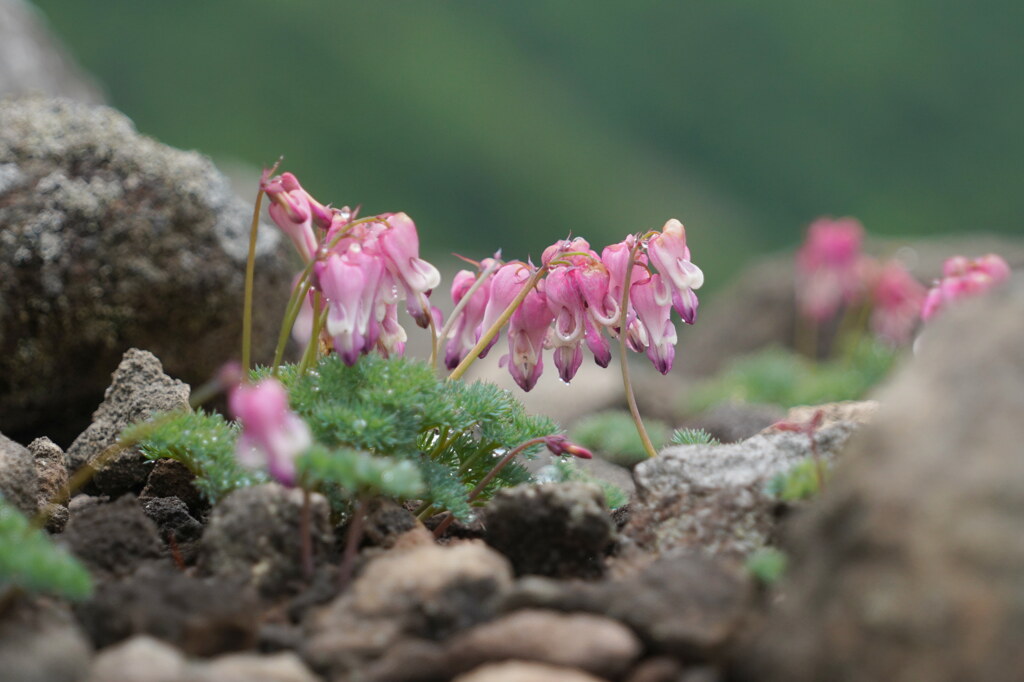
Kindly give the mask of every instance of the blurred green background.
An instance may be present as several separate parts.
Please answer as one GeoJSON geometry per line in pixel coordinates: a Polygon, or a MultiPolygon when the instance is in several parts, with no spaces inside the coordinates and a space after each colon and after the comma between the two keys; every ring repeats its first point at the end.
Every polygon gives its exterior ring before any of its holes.
{"type": "Polygon", "coordinates": [[[587,237],[597,249],[631,231],[659,227],[670,216],[683,220],[695,255],[713,288],[755,253],[797,243],[807,222],[820,214],[855,215],[876,235],[917,235],[959,231],[1022,232],[1024,143],[1020,120],[1024,105],[1024,4],[1010,0],[869,0],[809,3],[804,0],[701,2],[626,2],[390,0],[386,2],[231,0],[35,0],[81,63],[103,82],[112,104],[133,118],[141,131],[173,145],[259,166],[285,155],[285,163],[321,201],[364,206],[364,213],[404,209],[418,222],[423,246],[443,268],[455,265],[440,255],[454,250],[476,259],[503,247],[506,257],[538,256],[545,245],[569,232],[587,237]]]}

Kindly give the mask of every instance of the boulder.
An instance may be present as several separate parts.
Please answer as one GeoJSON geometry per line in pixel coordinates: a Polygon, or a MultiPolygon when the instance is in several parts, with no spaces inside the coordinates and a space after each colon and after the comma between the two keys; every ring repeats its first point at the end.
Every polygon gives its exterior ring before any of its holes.
{"type": "Polygon", "coordinates": [[[1024,504],[1024,457],[1020,456],[1024,432],[1024,280],[1018,275],[1009,285],[981,299],[968,301],[946,312],[927,328],[917,356],[879,397],[881,406],[872,424],[854,439],[821,501],[792,528],[790,569],[772,609],[749,648],[737,656],[740,680],[808,680],[1017,680],[1024,676],[1020,644],[1024,639],[1024,539],[1020,517],[1024,504]]]}
{"type": "MultiPolygon", "coordinates": [[[[112,109],[63,100],[34,97],[0,101],[0,258],[0,430],[24,441],[46,434],[63,447],[85,426],[123,352],[130,347],[147,348],[159,356],[170,374],[197,385],[210,379],[221,365],[239,354],[244,274],[252,206],[234,197],[227,179],[203,156],[165,146],[138,134],[129,119],[112,109]]],[[[263,228],[257,251],[254,358],[269,361],[294,272],[289,250],[274,228],[263,228]]]]}

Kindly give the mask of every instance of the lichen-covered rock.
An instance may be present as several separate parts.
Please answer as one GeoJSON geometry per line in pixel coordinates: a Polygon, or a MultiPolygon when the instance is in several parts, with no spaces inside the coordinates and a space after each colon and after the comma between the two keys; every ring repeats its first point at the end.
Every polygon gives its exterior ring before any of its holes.
{"type": "MultiPolygon", "coordinates": [[[[740,562],[753,551],[764,545],[774,530],[776,500],[765,491],[766,483],[775,475],[784,473],[812,456],[809,435],[797,432],[769,430],[744,441],[732,444],[675,446],[664,449],[658,456],[638,465],[634,471],[638,495],[630,510],[630,519],[622,530],[623,547],[658,554],[685,549],[740,562]]],[[[859,425],[844,421],[831,424],[817,430],[814,437],[819,456],[826,461],[834,458],[859,425]]]]}
{"type": "MultiPolygon", "coordinates": [[[[150,349],[162,359],[169,373],[195,385],[207,381],[240,345],[244,271],[252,208],[234,197],[227,180],[204,156],[167,147],[137,133],[128,119],[110,108],[35,97],[0,101],[0,261],[0,411],[7,434],[44,433],[63,444],[84,427],[122,353],[131,346],[150,349]]],[[[289,251],[274,229],[263,229],[256,270],[255,359],[269,360],[293,274],[289,251]]]]}
{"type": "Polygon", "coordinates": [[[1020,642],[1024,641],[1024,540],[1020,515],[1024,507],[1024,419],[1024,280],[1019,275],[1000,291],[953,308],[928,325],[917,355],[879,398],[881,406],[873,422],[853,441],[822,499],[792,528],[790,567],[778,598],[753,646],[736,656],[743,673],[729,679],[805,681],[1016,680],[1024,676],[1020,642]]]}
{"type": "Polygon", "coordinates": [[[556,577],[594,578],[604,574],[604,553],[614,541],[614,524],[605,506],[603,492],[596,486],[579,483],[550,483],[538,485],[525,485],[499,491],[486,507],[487,543],[509,558],[517,575],[535,574],[556,577]]]}
{"type": "MultiPolygon", "coordinates": [[[[302,515],[303,495],[301,490],[285,488],[275,483],[237,489],[226,496],[211,512],[199,549],[199,565],[206,573],[242,579],[267,597],[289,592],[302,578],[300,520],[302,515]]],[[[311,526],[314,557],[321,561],[333,541],[329,522],[329,505],[322,495],[312,494],[310,506],[311,526]]]]}
{"type": "Polygon", "coordinates": [[[29,450],[0,433],[0,492],[6,501],[30,518],[35,515],[38,507],[37,495],[38,487],[36,472],[33,458],[29,450]]]}

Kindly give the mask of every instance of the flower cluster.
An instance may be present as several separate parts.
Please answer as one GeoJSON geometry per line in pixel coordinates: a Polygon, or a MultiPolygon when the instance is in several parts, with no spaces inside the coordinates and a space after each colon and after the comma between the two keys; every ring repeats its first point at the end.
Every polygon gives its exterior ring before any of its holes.
{"type": "Polygon", "coordinates": [[[863,304],[872,306],[870,321],[871,331],[882,340],[892,345],[908,343],[918,320],[918,315],[926,288],[911,275],[903,264],[896,260],[880,262],[863,253],[864,229],[860,222],[852,218],[820,218],[809,226],[806,240],[796,255],[796,296],[799,314],[817,324],[831,320],[843,306],[863,304]]]}
{"type": "MultiPolygon", "coordinates": [[[[645,352],[659,371],[666,374],[672,367],[677,334],[670,315],[673,308],[688,325],[695,322],[698,302],[695,292],[703,283],[703,272],[692,262],[682,223],[670,219],[661,230],[639,237],[631,236],[596,253],[584,238],[560,240],[543,251],[540,267],[515,260],[498,266],[492,258],[481,262],[478,273],[462,270],[454,279],[451,295],[459,310],[447,338],[445,357],[448,368],[455,368],[525,288],[531,287],[508,321],[506,362],[516,383],[527,392],[534,387],[543,369],[543,351],[550,348],[561,379],[569,383],[582,364],[584,345],[599,366],[606,367],[611,359],[609,339],[625,332],[627,345],[636,352],[645,352]],[[625,311],[622,307],[626,286],[629,290],[625,311]]],[[[496,342],[494,336],[484,353],[496,342]]]]}
{"type": "Polygon", "coordinates": [[[269,215],[293,243],[305,262],[313,264],[310,291],[303,303],[306,308],[303,323],[296,327],[298,336],[308,339],[313,329],[313,309],[319,293],[327,312],[323,338],[350,366],[363,354],[376,350],[385,355],[402,354],[407,336],[398,319],[398,305],[404,301],[408,311],[421,327],[430,326],[432,313],[427,297],[440,282],[440,274],[434,266],[419,257],[419,239],[415,225],[406,213],[388,213],[358,220],[349,208],[338,209],[322,205],[303,189],[293,174],[287,172],[273,178],[268,171],[261,180],[261,188],[271,202],[269,215]]]}
{"type": "Polygon", "coordinates": [[[933,286],[928,292],[921,308],[921,318],[927,321],[951,303],[960,299],[977,295],[1008,279],[1011,271],[1006,261],[996,254],[989,254],[972,260],[962,256],[957,256],[947,259],[943,266],[943,277],[935,282],[933,286]]]}

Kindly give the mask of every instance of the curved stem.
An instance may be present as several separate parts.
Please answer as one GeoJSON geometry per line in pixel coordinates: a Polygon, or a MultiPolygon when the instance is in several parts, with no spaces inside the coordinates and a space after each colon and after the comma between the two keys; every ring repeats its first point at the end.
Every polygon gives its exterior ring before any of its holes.
{"type": "Polygon", "coordinates": [[[642,243],[639,238],[630,252],[626,266],[626,273],[620,309],[620,322],[618,339],[620,350],[620,363],[624,389],[629,409],[638,433],[648,457],[657,457],[657,452],[647,432],[639,412],[631,382],[628,361],[628,351],[626,342],[630,288],[632,284],[632,272],[638,250],[642,243]]]}
{"type": "Polygon", "coordinates": [[[283,357],[287,342],[301,309],[303,301],[311,286],[310,276],[313,264],[311,262],[303,272],[294,289],[287,305],[278,340],[272,365],[272,371],[274,378],[278,376],[279,370],[283,357]]]}
{"type": "MultiPolygon", "coordinates": [[[[502,469],[517,456],[529,447],[545,442],[545,437],[537,437],[525,441],[508,452],[484,477],[474,488],[468,496],[468,501],[471,503],[483,492],[486,487],[502,469]]],[[[449,516],[434,529],[434,538],[440,537],[443,533],[451,524],[454,520],[454,516],[449,513],[449,516]]]]}
{"type": "MultiPolygon", "coordinates": [[[[326,309],[315,314],[311,336],[299,365],[298,373],[300,377],[306,373],[315,361],[318,355],[320,343],[320,333],[327,316],[328,312],[326,309]]],[[[313,305],[314,309],[318,311],[321,306],[321,296],[320,292],[315,292],[313,305]]]]}
{"type": "Polygon", "coordinates": [[[245,281],[243,315],[242,356],[241,364],[244,376],[250,370],[252,326],[252,312],[256,250],[260,214],[264,192],[261,185],[256,198],[251,227],[245,281]]]}
{"type": "Polygon", "coordinates": [[[460,379],[472,364],[500,331],[531,290],[537,285],[546,271],[546,266],[542,266],[537,270],[526,284],[491,327],[482,335],[480,339],[467,355],[451,373],[448,377],[448,381],[460,379]]]}

